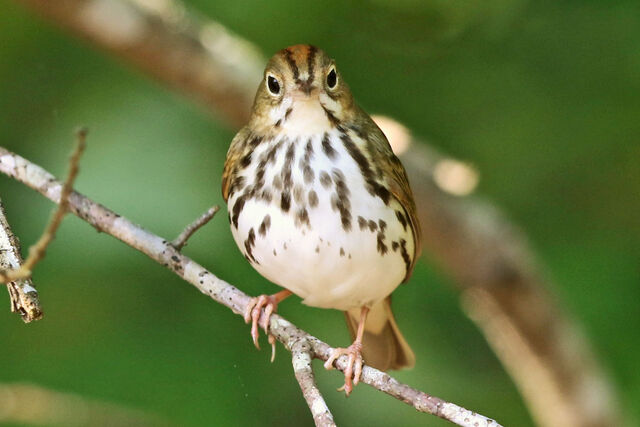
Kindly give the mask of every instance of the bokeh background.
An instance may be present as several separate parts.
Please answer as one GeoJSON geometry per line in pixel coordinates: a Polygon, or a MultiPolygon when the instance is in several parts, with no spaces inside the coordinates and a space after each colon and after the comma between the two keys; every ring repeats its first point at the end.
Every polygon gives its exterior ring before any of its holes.
{"type": "MultiPolygon", "coordinates": [[[[640,38],[640,4],[636,1],[415,1],[318,2],[238,0],[231,2],[195,0],[185,3],[258,45],[266,56],[287,45],[308,41],[326,49],[337,61],[354,94],[367,111],[396,117],[440,150],[473,164],[481,175],[477,193],[495,202],[526,232],[563,306],[580,322],[618,392],[628,418],[639,420],[640,384],[640,38]]],[[[280,347],[274,364],[269,363],[269,350],[256,351],[249,338],[248,327],[238,318],[144,256],[69,215],[34,276],[46,314],[43,320],[26,326],[6,308],[0,312],[0,383],[25,382],[149,412],[178,425],[310,425],[311,418],[292,374],[289,355],[280,347]]],[[[1,2],[0,11],[0,144],[62,176],[77,124],[91,128],[77,189],[161,236],[172,238],[189,222],[213,204],[223,204],[219,189],[224,154],[235,131],[199,107],[74,37],[60,31],[13,2],[1,2]]],[[[416,369],[395,374],[399,380],[499,420],[505,427],[534,425],[515,387],[472,322],[464,315],[452,282],[428,258],[418,265],[412,281],[394,294],[396,317],[419,358],[416,369]]],[[[449,425],[362,385],[348,400],[332,390],[341,384],[340,374],[325,372],[315,365],[321,387],[339,425],[449,425]]],[[[224,214],[192,238],[185,253],[251,295],[277,290],[251,269],[233,243],[224,214]]],[[[37,240],[53,205],[26,187],[0,176],[0,191],[9,219],[25,247],[37,240]]],[[[334,346],[349,343],[341,313],[304,307],[293,299],[281,304],[281,314],[334,346]]]]}

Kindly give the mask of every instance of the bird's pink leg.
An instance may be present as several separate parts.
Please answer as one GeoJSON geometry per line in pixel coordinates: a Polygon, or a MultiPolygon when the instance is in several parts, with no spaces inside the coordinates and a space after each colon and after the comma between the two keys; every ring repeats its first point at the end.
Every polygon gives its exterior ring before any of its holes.
{"type": "Polygon", "coordinates": [[[272,295],[262,295],[252,298],[245,309],[244,318],[246,323],[252,322],[251,335],[255,346],[260,349],[258,341],[259,333],[258,329],[261,317],[261,312],[263,308],[265,312],[261,325],[268,337],[268,341],[272,347],[272,353],[271,362],[275,357],[275,337],[269,333],[269,325],[271,314],[277,311],[277,307],[280,302],[291,295],[292,291],[283,290],[272,295]]]}
{"type": "Polygon", "coordinates": [[[369,311],[368,307],[364,306],[361,310],[361,316],[355,340],[348,348],[336,348],[332,350],[332,354],[327,360],[324,365],[327,370],[333,369],[333,364],[336,359],[343,355],[348,356],[347,366],[344,371],[345,383],[338,391],[344,390],[347,397],[352,391],[354,386],[358,384],[362,373],[363,360],[361,355],[362,347],[362,340],[366,318],[369,311]]]}

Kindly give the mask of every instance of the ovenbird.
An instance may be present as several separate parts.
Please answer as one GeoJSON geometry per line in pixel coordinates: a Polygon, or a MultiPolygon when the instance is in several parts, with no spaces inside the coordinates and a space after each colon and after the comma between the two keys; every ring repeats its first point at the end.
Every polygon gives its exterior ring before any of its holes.
{"type": "Polygon", "coordinates": [[[280,301],[293,293],[301,297],[306,305],[343,310],[354,342],[348,348],[335,348],[325,367],[330,370],[336,358],[345,353],[348,357],[344,389],[348,395],[359,380],[363,361],[382,370],[414,366],[414,355],[398,328],[390,307],[390,293],[402,282],[409,278],[420,251],[420,234],[414,201],[405,171],[382,132],[369,116],[355,102],[334,61],[318,48],[308,45],[296,45],[278,52],[269,60],[256,95],[249,123],[234,137],[229,149],[223,171],[222,193],[227,203],[232,234],[243,255],[261,275],[285,289],[277,294],[252,299],[244,318],[252,324],[252,335],[256,347],[261,309],[266,309],[262,324],[268,335],[269,317],[280,301]]]}

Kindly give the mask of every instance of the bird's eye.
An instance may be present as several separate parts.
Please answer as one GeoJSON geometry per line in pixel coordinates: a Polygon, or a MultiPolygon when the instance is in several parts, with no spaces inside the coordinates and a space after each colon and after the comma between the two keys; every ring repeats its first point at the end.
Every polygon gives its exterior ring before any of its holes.
{"type": "Polygon", "coordinates": [[[281,89],[279,81],[272,75],[268,75],[267,80],[267,86],[270,93],[275,96],[279,95],[281,89]]]}
{"type": "Polygon", "coordinates": [[[327,75],[326,80],[327,86],[329,89],[333,89],[336,87],[337,83],[337,75],[335,67],[332,67],[328,74],[327,75]]]}

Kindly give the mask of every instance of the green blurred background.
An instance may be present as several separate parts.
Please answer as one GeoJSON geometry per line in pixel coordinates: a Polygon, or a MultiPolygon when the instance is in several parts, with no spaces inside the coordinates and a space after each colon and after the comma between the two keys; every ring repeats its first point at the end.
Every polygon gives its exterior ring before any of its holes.
{"type": "MultiPolygon", "coordinates": [[[[583,326],[633,420],[640,416],[640,306],[640,4],[636,1],[418,1],[318,2],[239,0],[231,2],[196,0],[186,3],[255,43],[268,55],[288,45],[307,41],[322,47],[335,58],[359,102],[369,111],[396,117],[441,150],[474,164],[481,176],[478,193],[491,199],[524,229],[556,287],[552,290],[583,326]]],[[[256,351],[250,340],[248,327],[236,316],[139,253],[69,215],[34,276],[46,313],[44,320],[25,326],[8,308],[8,296],[0,295],[0,382],[24,381],[148,411],[179,425],[309,425],[312,421],[291,370],[289,355],[279,346],[275,364],[269,364],[269,350],[256,351]]],[[[0,15],[0,143],[62,177],[76,124],[91,128],[77,189],[163,237],[171,238],[211,204],[223,204],[219,189],[223,159],[234,132],[202,109],[75,38],[59,31],[12,2],[1,2],[0,15]]],[[[397,373],[397,379],[499,420],[505,427],[534,425],[512,383],[480,334],[460,309],[457,292],[435,264],[421,263],[411,282],[393,294],[397,317],[419,359],[415,370],[397,373]]],[[[319,383],[339,425],[449,425],[362,385],[348,400],[332,390],[341,384],[340,374],[325,372],[316,364],[319,383]]],[[[251,295],[275,290],[244,261],[232,240],[225,215],[221,215],[194,237],[184,252],[251,295]]],[[[27,188],[0,175],[0,190],[9,219],[25,247],[37,240],[53,205],[27,188]]],[[[349,343],[341,312],[308,308],[291,299],[279,308],[282,314],[311,333],[335,345],[349,343]]]]}

